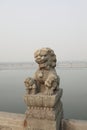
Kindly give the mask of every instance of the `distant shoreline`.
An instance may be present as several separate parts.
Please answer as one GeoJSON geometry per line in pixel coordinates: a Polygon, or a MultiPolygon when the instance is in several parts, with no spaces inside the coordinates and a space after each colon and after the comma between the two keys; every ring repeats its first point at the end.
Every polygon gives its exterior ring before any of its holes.
{"type": "MultiPolygon", "coordinates": [[[[25,62],[13,63],[9,62],[11,63],[0,63],[0,70],[4,70],[15,69],[30,69],[31,68],[32,69],[37,67],[37,64],[33,62],[25,62]]],[[[56,66],[56,68],[87,68],[87,62],[77,62],[79,61],[74,62],[66,61],[61,61],[63,62],[58,62],[56,66]]]]}

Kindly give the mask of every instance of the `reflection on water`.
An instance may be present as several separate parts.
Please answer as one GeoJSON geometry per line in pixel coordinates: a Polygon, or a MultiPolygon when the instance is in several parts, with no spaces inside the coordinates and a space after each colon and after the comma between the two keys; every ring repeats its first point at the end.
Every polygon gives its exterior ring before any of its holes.
{"type": "MultiPolygon", "coordinates": [[[[84,119],[86,119],[87,121],[87,78],[87,69],[78,70],[68,69],[67,70],[63,69],[58,69],[58,75],[59,75],[61,80],[60,85],[61,88],[63,88],[63,98],[62,96],[64,111],[64,117],[67,118],[84,119]]],[[[35,71],[35,69],[31,70],[10,70],[0,71],[0,111],[5,111],[17,113],[24,113],[26,109],[26,106],[24,102],[23,97],[25,93],[24,79],[29,76],[32,76],[35,71]]]]}

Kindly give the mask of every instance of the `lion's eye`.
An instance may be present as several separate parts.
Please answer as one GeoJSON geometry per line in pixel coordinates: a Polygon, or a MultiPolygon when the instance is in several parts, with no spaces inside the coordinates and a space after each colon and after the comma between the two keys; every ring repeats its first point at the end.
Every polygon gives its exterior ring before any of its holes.
{"type": "Polygon", "coordinates": [[[37,58],[39,56],[37,55],[34,57],[37,58]]]}
{"type": "Polygon", "coordinates": [[[45,58],[47,55],[44,55],[45,58]]]}

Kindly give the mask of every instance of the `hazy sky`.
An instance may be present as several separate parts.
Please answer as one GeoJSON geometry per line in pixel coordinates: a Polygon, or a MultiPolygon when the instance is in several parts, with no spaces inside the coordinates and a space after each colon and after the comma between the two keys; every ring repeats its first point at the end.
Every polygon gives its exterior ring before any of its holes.
{"type": "Polygon", "coordinates": [[[16,62],[25,61],[34,61],[33,55],[34,51],[38,49],[38,48],[47,47],[51,47],[55,52],[59,61],[63,61],[68,60],[72,61],[73,60],[86,60],[87,62],[87,0],[0,0],[0,62],[13,62],[18,61],[16,62]]]}

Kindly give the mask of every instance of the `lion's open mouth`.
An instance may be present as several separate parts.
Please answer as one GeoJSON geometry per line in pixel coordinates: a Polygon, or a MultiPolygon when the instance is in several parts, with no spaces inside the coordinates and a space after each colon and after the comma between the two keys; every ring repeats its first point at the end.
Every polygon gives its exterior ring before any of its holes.
{"type": "Polygon", "coordinates": [[[35,60],[36,62],[41,64],[46,62],[48,60],[44,58],[45,59],[38,58],[35,60]]]}

